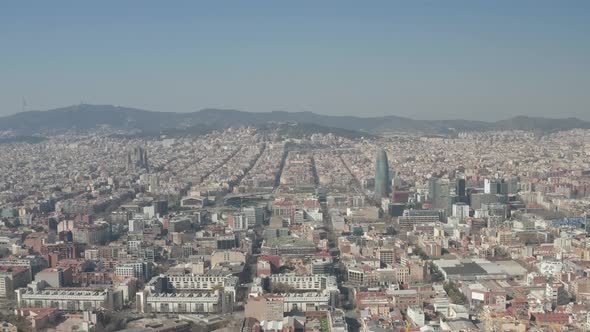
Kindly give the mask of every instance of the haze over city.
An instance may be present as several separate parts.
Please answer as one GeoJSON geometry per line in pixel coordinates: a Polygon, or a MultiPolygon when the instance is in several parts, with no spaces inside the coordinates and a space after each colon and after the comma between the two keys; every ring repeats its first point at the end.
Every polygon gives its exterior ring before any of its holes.
{"type": "Polygon", "coordinates": [[[590,98],[586,90],[590,84],[589,3],[585,1],[462,1],[428,2],[374,1],[370,3],[347,1],[300,1],[288,3],[272,1],[176,1],[172,3],[152,1],[103,1],[96,3],[69,1],[34,2],[18,1],[0,3],[0,72],[0,116],[27,110],[45,110],[81,103],[119,105],[157,111],[189,112],[205,108],[234,109],[253,112],[282,111],[312,111],[320,114],[370,116],[395,115],[423,119],[501,120],[516,115],[589,118],[590,98]]]}
{"type": "Polygon", "coordinates": [[[574,1],[233,1],[86,1],[0,2],[0,332],[551,332],[590,331],[590,93],[589,1],[574,1]]]}

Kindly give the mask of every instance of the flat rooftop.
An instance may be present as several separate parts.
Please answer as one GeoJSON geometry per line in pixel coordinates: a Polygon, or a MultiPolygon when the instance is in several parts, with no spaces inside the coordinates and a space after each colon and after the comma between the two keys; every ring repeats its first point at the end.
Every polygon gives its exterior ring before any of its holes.
{"type": "Polygon", "coordinates": [[[437,266],[445,271],[449,275],[467,275],[471,276],[476,275],[489,275],[504,274],[510,276],[521,276],[526,274],[527,270],[514,260],[495,261],[491,261],[483,259],[472,259],[474,260],[467,259],[463,260],[455,259],[441,259],[433,261],[437,266]]]}

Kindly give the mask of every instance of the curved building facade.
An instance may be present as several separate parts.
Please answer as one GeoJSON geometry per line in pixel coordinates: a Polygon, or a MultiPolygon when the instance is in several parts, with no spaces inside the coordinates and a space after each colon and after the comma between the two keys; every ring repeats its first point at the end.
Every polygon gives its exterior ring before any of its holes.
{"type": "Polygon", "coordinates": [[[386,152],[382,148],[377,154],[375,168],[375,198],[379,200],[383,198],[388,196],[390,184],[389,173],[389,168],[387,156],[386,152]]]}

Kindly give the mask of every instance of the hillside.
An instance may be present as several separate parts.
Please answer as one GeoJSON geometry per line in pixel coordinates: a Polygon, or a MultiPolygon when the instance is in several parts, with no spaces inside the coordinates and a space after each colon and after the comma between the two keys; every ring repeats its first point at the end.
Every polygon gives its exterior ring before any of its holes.
{"type": "Polygon", "coordinates": [[[590,122],[574,118],[555,119],[520,116],[496,122],[471,121],[467,120],[416,120],[404,117],[392,116],[373,117],[335,116],[322,115],[310,112],[290,112],[278,111],[261,113],[232,110],[206,109],[189,113],[159,112],[109,105],[90,105],[82,104],[45,111],[32,111],[19,113],[0,118],[0,131],[9,131],[15,135],[29,135],[58,133],[67,130],[90,130],[97,127],[106,126],[115,129],[137,131],[147,134],[168,133],[176,131],[187,132],[200,132],[242,125],[260,126],[270,122],[284,123],[312,124],[324,131],[328,128],[336,128],[352,131],[378,134],[386,132],[415,131],[430,133],[445,133],[451,131],[474,131],[518,129],[548,132],[578,128],[590,128],[590,122]]]}

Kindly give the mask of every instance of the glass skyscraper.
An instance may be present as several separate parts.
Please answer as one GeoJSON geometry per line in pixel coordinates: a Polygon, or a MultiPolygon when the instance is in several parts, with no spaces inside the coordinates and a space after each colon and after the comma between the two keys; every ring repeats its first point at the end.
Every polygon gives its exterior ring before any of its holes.
{"type": "Polygon", "coordinates": [[[375,198],[379,200],[383,198],[388,196],[390,184],[389,173],[389,168],[387,156],[386,152],[382,148],[377,154],[375,168],[375,198]]]}
{"type": "Polygon", "coordinates": [[[451,209],[450,183],[449,179],[445,179],[439,178],[432,176],[428,181],[429,193],[429,200],[431,203],[433,208],[439,210],[445,210],[449,215],[451,209]]]}

